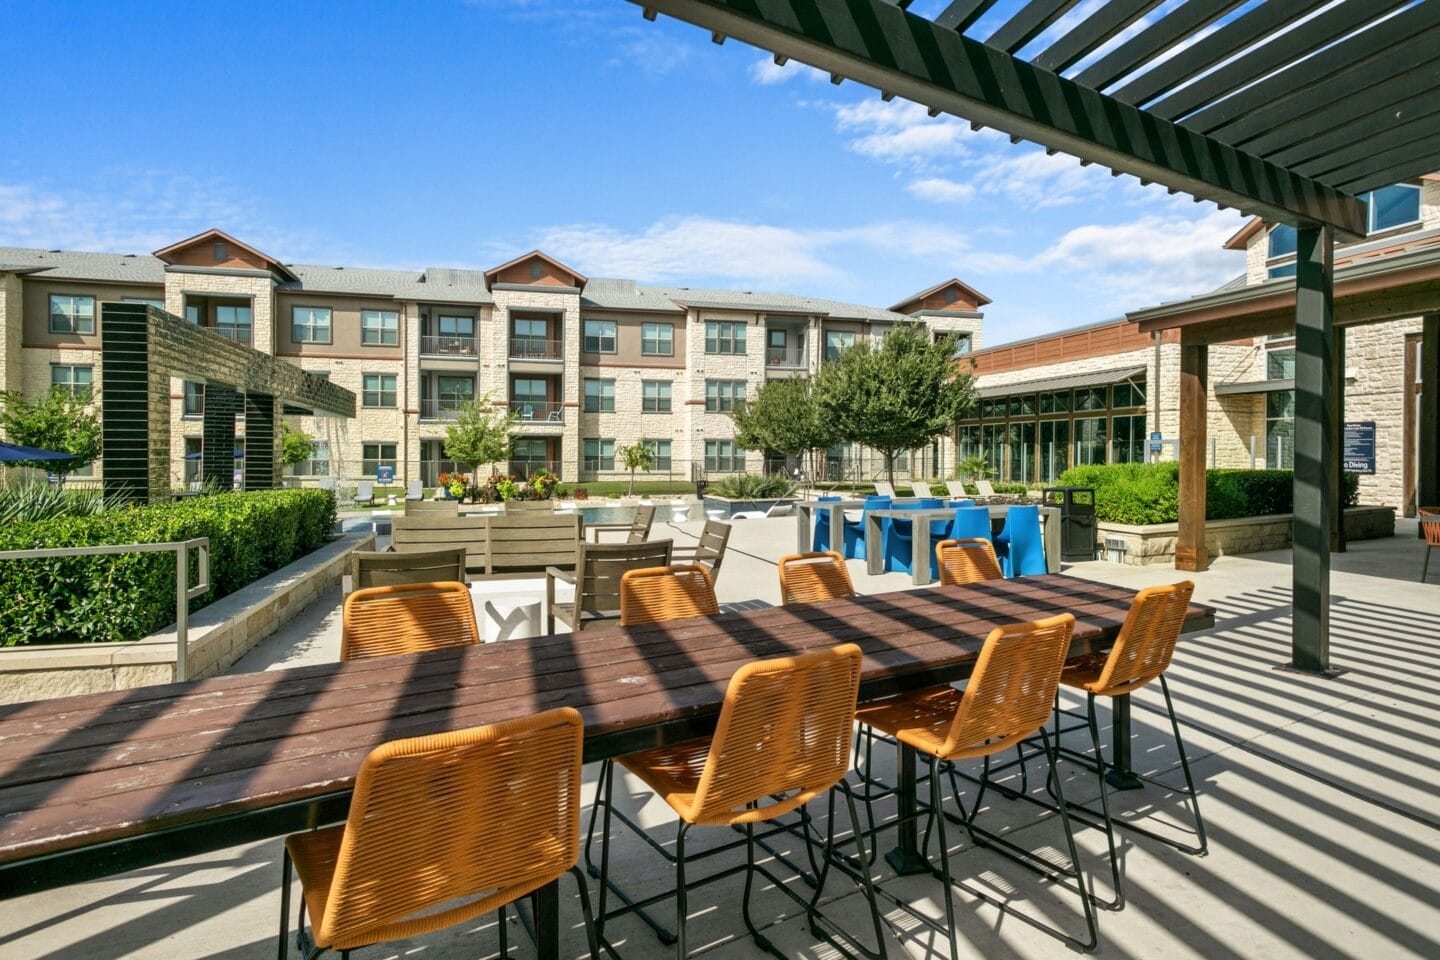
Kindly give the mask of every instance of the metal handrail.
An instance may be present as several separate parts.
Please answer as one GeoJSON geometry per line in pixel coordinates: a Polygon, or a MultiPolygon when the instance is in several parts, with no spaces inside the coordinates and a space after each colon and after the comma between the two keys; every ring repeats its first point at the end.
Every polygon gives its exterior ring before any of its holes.
{"type": "Polygon", "coordinates": [[[183,541],[161,543],[109,545],[0,551],[0,560],[25,560],[88,556],[168,552],[174,553],[176,566],[176,680],[188,680],[188,601],[204,594],[210,589],[209,564],[210,545],[207,536],[183,541]],[[197,585],[189,587],[188,564],[191,549],[198,552],[197,585]]]}

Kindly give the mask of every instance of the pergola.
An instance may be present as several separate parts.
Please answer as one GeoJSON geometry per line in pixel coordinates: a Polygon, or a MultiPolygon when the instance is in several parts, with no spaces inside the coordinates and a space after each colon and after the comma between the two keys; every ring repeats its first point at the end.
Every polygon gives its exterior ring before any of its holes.
{"type": "MultiPolygon", "coordinates": [[[[849,79],[926,106],[933,115],[950,114],[1091,163],[1298,229],[1297,274],[1293,281],[1263,285],[1270,311],[1264,315],[1143,316],[1142,330],[1177,326],[1182,330],[1179,569],[1203,570],[1208,562],[1204,541],[1206,376],[1208,343],[1293,328],[1296,335],[1296,432],[1292,666],[1307,671],[1329,671],[1329,575],[1332,531],[1338,523],[1342,326],[1338,326],[1332,244],[1366,234],[1366,211],[1356,194],[1440,169],[1440,2],[1429,0],[1188,0],[1160,11],[1161,0],[1109,0],[1067,18],[1080,0],[953,0],[931,20],[908,11],[910,0],[636,0],[650,20],[660,12],[709,30],[716,43],[734,38],[827,72],[836,85],[849,79]],[[994,7],[998,24],[984,37],[970,34],[994,7]]],[[[1338,308],[1354,321],[1424,313],[1421,500],[1438,501],[1435,441],[1440,289],[1419,285],[1403,294],[1383,294],[1343,279],[1338,308]]]]}

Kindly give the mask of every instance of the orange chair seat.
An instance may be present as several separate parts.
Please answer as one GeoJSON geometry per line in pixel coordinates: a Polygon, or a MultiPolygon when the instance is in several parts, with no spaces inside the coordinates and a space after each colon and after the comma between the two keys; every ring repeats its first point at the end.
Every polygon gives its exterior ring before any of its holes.
{"type": "Polygon", "coordinates": [[[711,748],[712,738],[704,737],[681,743],[654,748],[620,757],[615,761],[640,778],[680,816],[688,820],[695,807],[695,797],[711,748]]]}
{"type": "Polygon", "coordinates": [[[1063,667],[1060,683],[1065,686],[1094,692],[1102,672],[1109,658],[1109,654],[1087,654],[1067,661],[1063,667]]]}
{"type": "Polygon", "coordinates": [[[942,756],[943,747],[962,699],[962,692],[946,684],[911,692],[858,707],[856,714],[857,720],[895,738],[908,745],[935,756],[942,756]]]}

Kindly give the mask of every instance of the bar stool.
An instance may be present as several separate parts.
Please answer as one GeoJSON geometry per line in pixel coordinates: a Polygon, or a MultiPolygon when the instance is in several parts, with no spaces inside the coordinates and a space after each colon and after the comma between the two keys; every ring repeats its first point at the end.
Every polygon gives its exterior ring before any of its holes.
{"type": "Polygon", "coordinates": [[[991,542],[987,538],[945,539],[935,547],[935,557],[941,585],[961,585],[992,580],[1004,579],[991,542]]]}
{"type": "Polygon", "coordinates": [[[469,589],[465,584],[457,582],[435,582],[363,588],[356,590],[346,597],[343,606],[340,660],[346,661],[481,643],[481,638],[469,589]]]}
{"type": "Polygon", "coordinates": [[[779,560],[778,567],[782,606],[797,603],[813,603],[827,600],[857,596],[843,558],[834,550],[785,555],[779,560]]]}

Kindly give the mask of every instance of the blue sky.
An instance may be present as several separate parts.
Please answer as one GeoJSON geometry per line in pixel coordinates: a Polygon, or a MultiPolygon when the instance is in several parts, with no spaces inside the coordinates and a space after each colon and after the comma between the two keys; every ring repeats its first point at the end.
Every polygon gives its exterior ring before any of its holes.
{"type": "MultiPolygon", "coordinates": [[[[538,246],[591,276],[623,276],[649,282],[780,290],[885,306],[954,274],[989,296],[985,341],[992,344],[1084,323],[1213,288],[1243,270],[1243,256],[1219,246],[1243,222],[1238,214],[1152,187],[982,131],[848,82],[837,87],[798,63],[776,69],[764,53],[733,41],[717,47],[702,31],[664,18],[650,24],[625,0],[438,0],[430,3],[282,4],[44,3],[0,1],[0,19],[24,28],[0,62],[0,87],[10,92],[0,136],[0,244],[145,253],[214,225],[286,261],[411,268],[438,265],[489,267],[538,246]]],[[[918,0],[911,9],[930,15],[945,4],[918,0]]]]}

